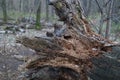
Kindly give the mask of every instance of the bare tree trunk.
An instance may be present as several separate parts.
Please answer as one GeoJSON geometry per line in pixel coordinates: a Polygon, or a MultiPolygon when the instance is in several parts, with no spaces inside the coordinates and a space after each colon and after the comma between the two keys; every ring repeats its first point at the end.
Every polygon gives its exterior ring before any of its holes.
{"type": "Polygon", "coordinates": [[[40,21],[41,17],[41,1],[39,1],[38,10],[37,8],[36,17],[36,29],[40,29],[41,27],[40,21]]]}
{"type": "Polygon", "coordinates": [[[46,0],[46,21],[49,21],[49,9],[48,2],[50,1],[46,0]]]}
{"type": "Polygon", "coordinates": [[[92,3],[91,5],[92,1],[93,0],[88,0],[87,5],[87,12],[86,14],[87,18],[90,12],[91,8],[92,3]]]}
{"type": "Polygon", "coordinates": [[[104,21],[103,22],[104,16],[105,15],[101,14],[100,24],[99,28],[99,32],[98,32],[101,36],[103,33],[102,32],[104,21]]]}
{"type": "Polygon", "coordinates": [[[53,6],[51,12],[52,19],[56,18],[55,17],[55,12],[53,6]]]}
{"type": "Polygon", "coordinates": [[[13,10],[13,0],[9,0],[8,3],[8,8],[9,10],[13,10]]]}
{"type": "Polygon", "coordinates": [[[19,8],[19,12],[22,12],[23,10],[23,0],[20,0],[19,8]]]}
{"type": "Polygon", "coordinates": [[[101,16],[99,29],[98,34],[102,35],[102,31],[104,20],[103,22],[104,16],[104,8],[101,6],[100,5],[98,1],[99,0],[95,0],[100,12],[100,16],[101,16]]]}
{"type": "Polygon", "coordinates": [[[3,15],[3,20],[5,24],[7,21],[7,11],[6,4],[6,0],[2,0],[2,4],[0,5],[2,5],[3,15]]]}
{"type": "Polygon", "coordinates": [[[112,16],[112,11],[114,2],[115,1],[111,0],[111,2],[108,8],[107,19],[107,23],[106,27],[105,38],[108,39],[110,38],[110,34],[112,23],[111,16],[112,18],[111,14],[112,16]]]}

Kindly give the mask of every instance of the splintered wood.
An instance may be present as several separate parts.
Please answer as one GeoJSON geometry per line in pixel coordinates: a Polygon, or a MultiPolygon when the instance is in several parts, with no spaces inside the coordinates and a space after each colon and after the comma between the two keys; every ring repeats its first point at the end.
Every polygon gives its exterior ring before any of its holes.
{"type": "MultiPolygon", "coordinates": [[[[78,0],[52,0],[52,2],[50,3],[55,9],[57,16],[59,16],[60,19],[59,20],[64,22],[64,25],[62,26],[66,27],[65,30],[64,30],[60,32],[63,32],[58,34],[63,34],[59,37],[55,34],[57,33],[52,33],[56,35],[50,38],[52,39],[44,38],[35,38],[31,39],[23,37],[17,41],[27,47],[31,48],[35,50],[38,56],[38,57],[34,59],[30,59],[27,63],[26,68],[29,69],[33,69],[39,67],[49,66],[56,67],[66,67],[71,69],[75,71],[79,74],[80,78],[80,79],[77,80],[88,80],[87,75],[86,73],[92,68],[92,64],[90,60],[90,59],[99,55],[103,50],[102,49],[106,46],[104,46],[107,42],[107,44],[111,44],[111,42],[105,39],[92,31],[91,27],[89,23],[85,18],[82,13],[82,9],[78,0]]],[[[58,29],[57,27],[55,30],[58,29]]],[[[61,30],[60,28],[58,31],[61,30]]]]}

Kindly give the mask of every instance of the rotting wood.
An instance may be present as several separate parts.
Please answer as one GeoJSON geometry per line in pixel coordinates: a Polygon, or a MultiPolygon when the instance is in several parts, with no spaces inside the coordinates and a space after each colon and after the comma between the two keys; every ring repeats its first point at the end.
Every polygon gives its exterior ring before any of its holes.
{"type": "MultiPolygon", "coordinates": [[[[95,33],[92,29],[89,23],[83,15],[82,13],[82,9],[78,0],[51,0],[53,1],[49,4],[53,6],[54,6],[56,13],[59,16],[60,20],[64,22],[64,25],[61,27],[65,27],[63,30],[63,31],[61,36],[57,36],[55,32],[54,34],[53,32],[54,36],[48,37],[51,39],[45,38],[34,38],[32,39],[24,37],[21,38],[17,41],[25,46],[35,50],[38,56],[36,59],[36,57],[31,58],[26,64],[26,68],[27,68],[29,72],[32,68],[33,69],[33,73],[30,74],[34,74],[34,70],[38,69],[39,71],[39,67],[44,68],[44,66],[51,66],[54,68],[58,68],[62,67],[71,69],[78,73],[80,77],[78,80],[88,80],[88,77],[87,72],[92,69],[93,65],[93,64],[91,61],[91,59],[99,56],[102,54],[107,52],[111,50],[111,47],[105,45],[110,44],[110,45],[114,44],[110,41],[95,33]]],[[[76,79],[71,78],[70,77],[69,79],[70,75],[66,75],[65,77],[64,75],[64,80],[74,80],[76,79]]],[[[30,80],[36,80],[35,77],[34,78],[30,78],[30,80]]],[[[59,32],[62,28],[58,30],[59,32]]],[[[60,78],[56,80],[61,80],[60,78]]],[[[56,27],[55,31],[57,29],[56,27]]]]}

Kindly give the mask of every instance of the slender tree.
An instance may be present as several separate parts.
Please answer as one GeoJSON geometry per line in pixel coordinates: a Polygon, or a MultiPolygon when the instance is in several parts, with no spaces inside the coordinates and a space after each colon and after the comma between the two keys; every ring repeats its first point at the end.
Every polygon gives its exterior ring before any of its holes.
{"type": "Polygon", "coordinates": [[[23,3],[23,2],[24,1],[20,0],[19,9],[20,12],[22,12],[23,8],[22,9],[23,3]]]}
{"type": "Polygon", "coordinates": [[[48,6],[49,0],[46,0],[46,21],[49,21],[49,7],[48,6]]]}
{"type": "Polygon", "coordinates": [[[41,0],[39,2],[38,8],[36,14],[36,29],[40,29],[41,27],[40,20],[41,16],[40,12],[41,14],[41,0]]]}
{"type": "Polygon", "coordinates": [[[86,16],[88,17],[90,13],[92,2],[92,0],[88,0],[87,5],[87,9],[86,16]]]}
{"type": "Polygon", "coordinates": [[[51,11],[51,15],[54,20],[55,15],[54,8],[52,7],[51,11]]]}
{"type": "Polygon", "coordinates": [[[111,18],[113,6],[114,1],[112,0],[111,1],[111,2],[109,6],[108,7],[107,20],[106,30],[105,37],[107,39],[109,39],[110,35],[111,28],[112,22],[111,18]]]}
{"type": "Polygon", "coordinates": [[[7,13],[6,4],[6,0],[2,0],[2,4],[1,5],[3,13],[3,20],[5,24],[7,21],[7,13]]]}

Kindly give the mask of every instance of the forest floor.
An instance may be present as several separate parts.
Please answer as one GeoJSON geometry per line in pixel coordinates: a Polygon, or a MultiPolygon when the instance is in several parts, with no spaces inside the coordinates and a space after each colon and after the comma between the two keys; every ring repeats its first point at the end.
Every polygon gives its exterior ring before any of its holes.
{"type": "Polygon", "coordinates": [[[26,32],[25,33],[9,34],[0,34],[0,80],[22,80],[22,76],[23,77],[21,72],[21,68],[20,68],[22,64],[24,64],[26,60],[27,59],[31,57],[35,54],[35,51],[25,47],[23,45],[16,43],[17,36],[18,37],[23,36],[32,37],[36,37],[34,36],[38,37],[42,36],[42,37],[46,36],[46,33],[44,32],[49,31],[53,29],[49,29],[47,28],[45,29],[40,30],[42,31],[31,29],[26,30],[26,32]]]}

